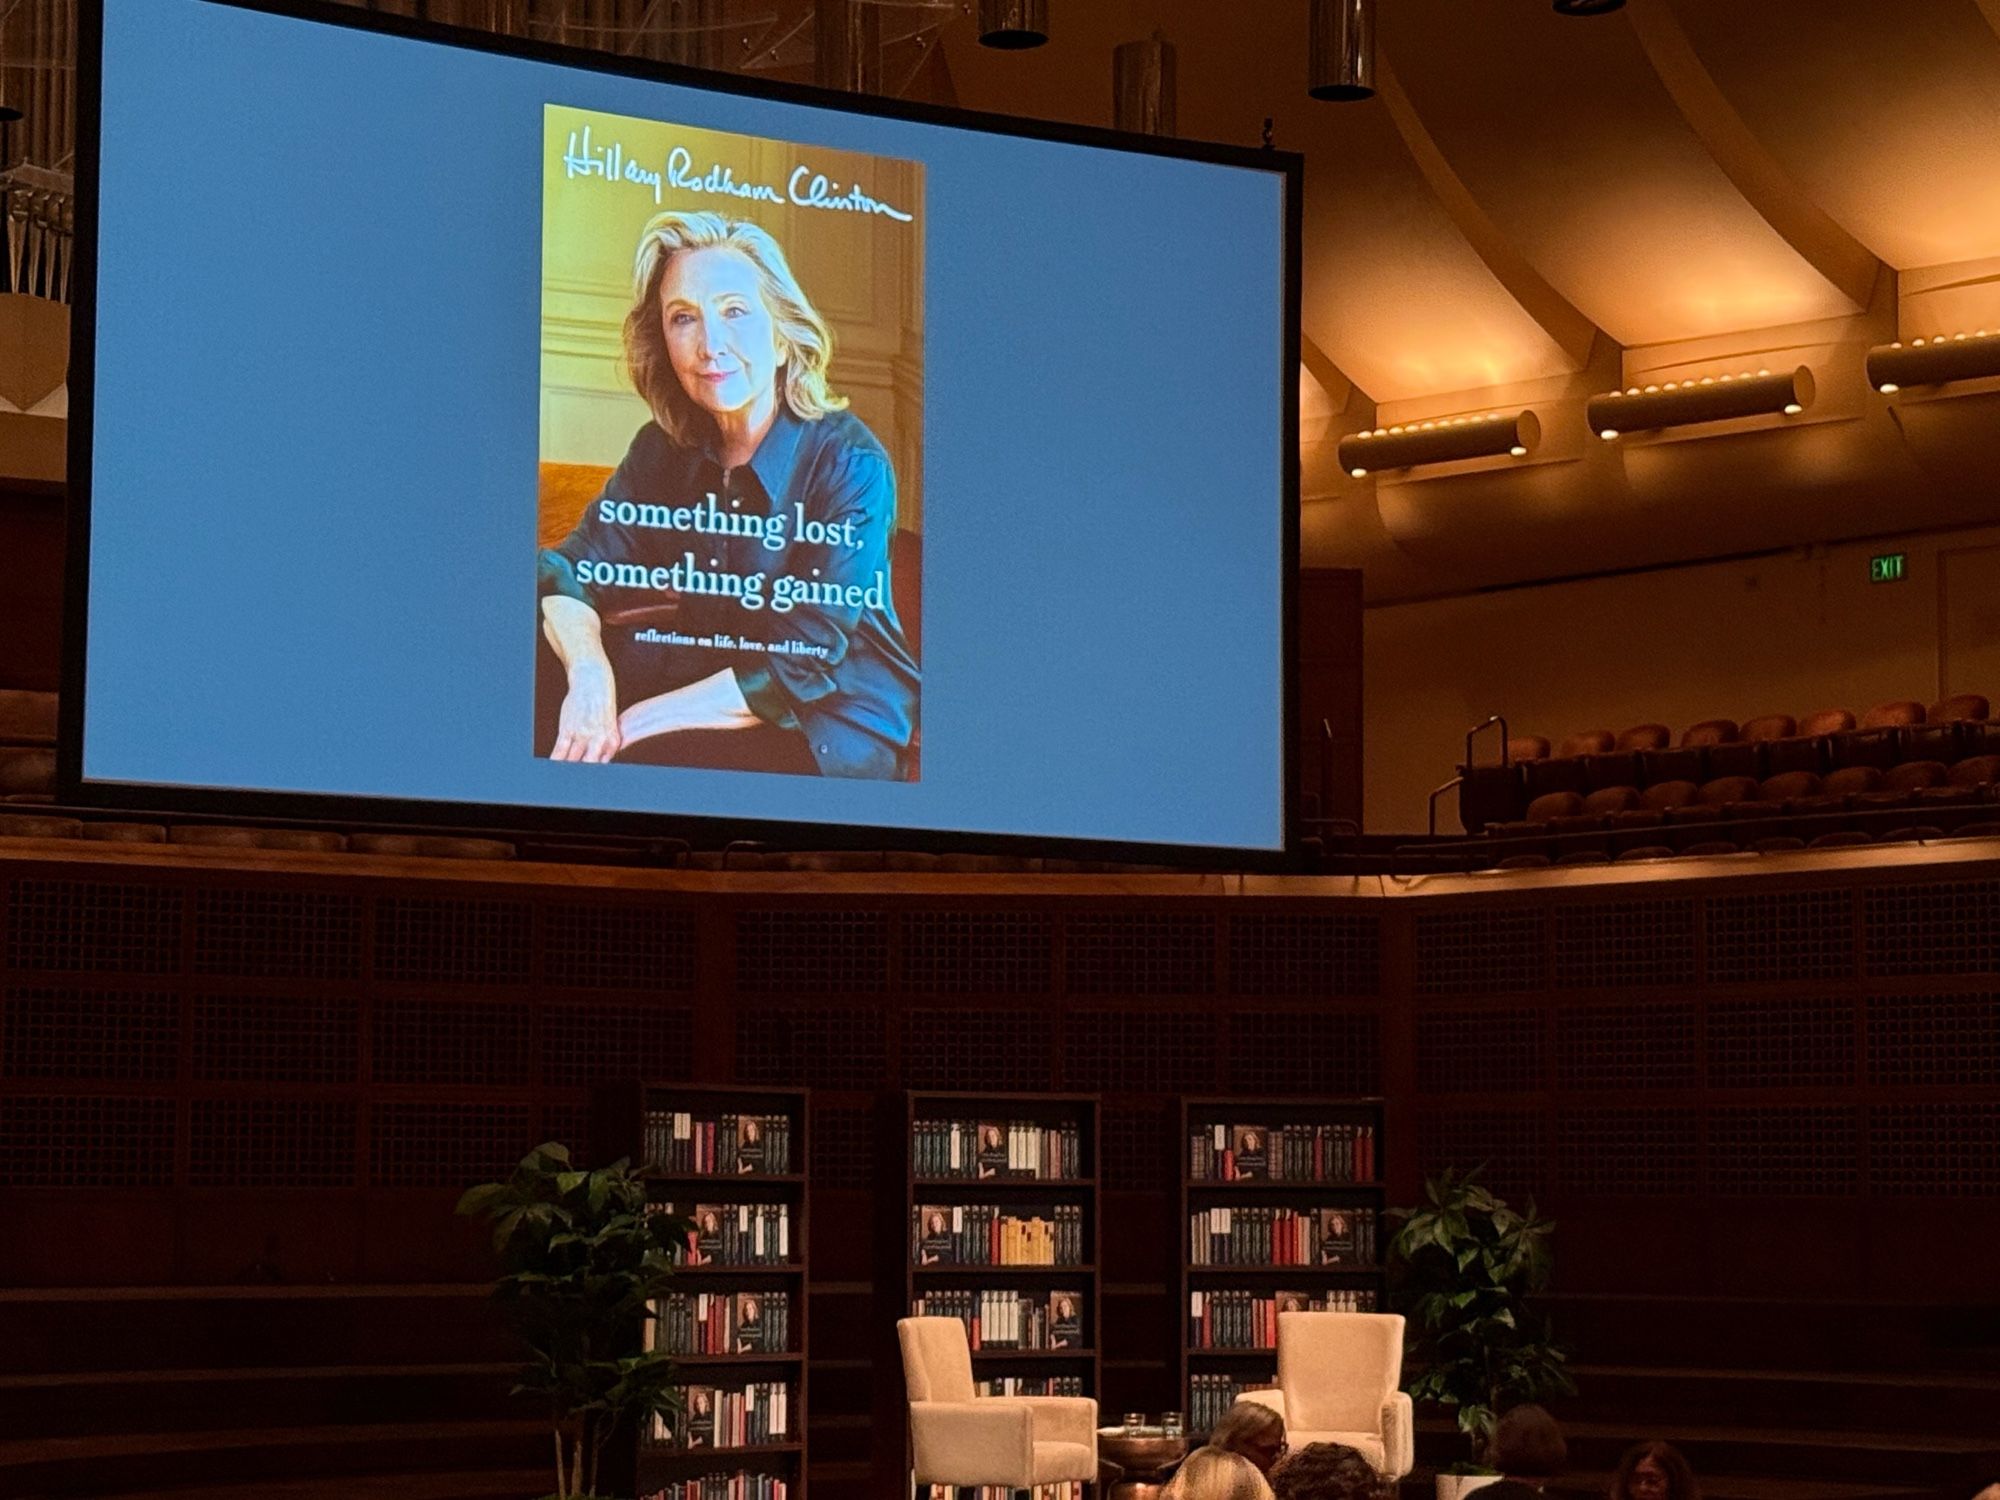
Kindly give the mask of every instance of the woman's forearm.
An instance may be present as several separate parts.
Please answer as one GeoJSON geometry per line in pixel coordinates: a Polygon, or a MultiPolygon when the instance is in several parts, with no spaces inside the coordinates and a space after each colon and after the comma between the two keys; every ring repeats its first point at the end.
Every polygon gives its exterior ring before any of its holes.
{"type": "Polygon", "coordinates": [[[545,636],[574,683],[579,670],[600,670],[609,675],[611,664],[603,646],[600,617],[592,607],[566,595],[552,594],[542,598],[541,609],[545,636]]]}
{"type": "Polygon", "coordinates": [[[733,670],[724,669],[705,678],[631,705],[620,716],[620,732],[623,743],[683,730],[702,729],[721,730],[747,728],[760,722],[745,700],[733,670]]]}

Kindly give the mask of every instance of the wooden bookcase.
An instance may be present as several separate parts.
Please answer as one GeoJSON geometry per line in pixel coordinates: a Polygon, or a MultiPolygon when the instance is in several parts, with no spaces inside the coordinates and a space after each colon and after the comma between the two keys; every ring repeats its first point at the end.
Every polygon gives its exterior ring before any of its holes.
{"type": "Polygon", "coordinates": [[[671,1204],[691,1219],[696,1205],[781,1204],[788,1210],[787,1257],[782,1264],[720,1264],[680,1267],[673,1278],[675,1293],[784,1294],[789,1300],[786,1349],[673,1355],[677,1385],[721,1387],[776,1381],[788,1387],[786,1440],[752,1446],[682,1449],[649,1442],[642,1433],[627,1447],[629,1470],[610,1474],[610,1492],[649,1496],[668,1485],[719,1472],[775,1475],[786,1481],[788,1500],[805,1500],[806,1488],[809,1197],[806,1174],[809,1097],[805,1090],[642,1082],[608,1086],[594,1090],[592,1138],[597,1161],[625,1156],[648,1165],[650,1201],[671,1204]],[[725,1116],[776,1116],[786,1121],[790,1144],[783,1170],[724,1171],[720,1160],[703,1172],[651,1159],[648,1117],[665,1113],[710,1122],[725,1116]]]}
{"type": "MultiPolygon", "coordinates": [[[[1199,1344],[1193,1320],[1196,1295],[1243,1294],[1274,1303],[1279,1294],[1301,1293],[1312,1299],[1352,1297],[1363,1311],[1383,1309],[1385,1288],[1380,1256],[1390,1229],[1385,1219],[1383,1105],[1379,1098],[1184,1098],[1178,1140],[1180,1296],[1175,1310],[1179,1321],[1180,1391],[1190,1433],[1203,1435],[1209,1416],[1194,1390],[1195,1377],[1227,1377],[1237,1389],[1274,1384],[1277,1350],[1262,1336],[1222,1346],[1199,1344]],[[1244,1262],[1195,1264],[1193,1217],[1215,1210],[1292,1210],[1322,1225],[1327,1210],[1345,1211],[1361,1245],[1359,1226],[1373,1216],[1372,1253],[1351,1264],[1244,1262]],[[1196,1176],[1194,1138],[1199,1131],[1212,1143],[1220,1126],[1232,1151],[1239,1131],[1249,1126],[1268,1132],[1265,1177],[1229,1179],[1196,1176]],[[1344,1139],[1335,1132],[1372,1132],[1364,1160],[1356,1161],[1354,1148],[1302,1152],[1297,1165],[1326,1172],[1324,1177],[1271,1177],[1271,1137],[1286,1130],[1328,1132],[1327,1141],[1344,1139]]],[[[1275,1316],[1238,1310],[1234,1318],[1273,1325],[1275,1316]]],[[[1219,1322],[1219,1310],[1210,1303],[1211,1328],[1219,1322]]]]}
{"type": "Polygon", "coordinates": [[[1074,1292],[1080,1296],[1080,1344],[1058,1349],[974,1348],[974,1380],[1070,1378],[1079,1384],[1074,1393],[1102,1400],[1101,1312],[1100,1103],[1096,1095],[914,1091],[905,1094],[900,1134],[906,1188],[893,1242],[899,1246],[904,1282],[901,1308],[912,1311],[918,1299],[951,1292],[1015,1292],[1044,1301],[1054,1292],[1074,1292]],[[1080,1263],[1048,1265],[919,1265],[918,1209],[969,1205],[1074,1207],[1080,1210],[1080,1263]],[[934,1120],[1076,1128],[1075,1174],[1066,1176],[937,1174],[919,1168],[918,1126],[934,1120]]]}

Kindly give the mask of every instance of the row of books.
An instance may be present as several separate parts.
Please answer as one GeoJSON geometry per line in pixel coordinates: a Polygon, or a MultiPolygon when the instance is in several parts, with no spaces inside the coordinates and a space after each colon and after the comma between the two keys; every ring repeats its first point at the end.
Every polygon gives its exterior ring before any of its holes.
{"type": "Polygon", "coordinates": [[[958,1317],[966,1326],[972,1350],[1025,1350],[1082,1348],[1082,1293],[1075,1291],[1024,1292],[997,1290],[942,1290],[929,1292],[913,1300],[913,1315],[958,1317]]]}
{"type": "Polygon", "coordinates": [[[739,1471],[733,1474],[720,1472],[672,1483],[647,1493],[641,1500],[789,1500],[791,1492],[787,1481],[780,1476],[739,1471]]]}
{"type": "Polygon", "coordinates": [[[1081,1396],[1085,1394],[1083,1376],[1016,1376],[983,1379],[974,1383],[977,1396],[1081,1396]]]}
{"type": "Polygon", "coordinates": [[[1076,1500],[1082,1500],[1085,1486],[1082,1482],[1073,1481],[1045,1485],[1029,1490],[1017,1490],[1002,1486],[958,1487],[939,1485],[914,1487],[914,1500],[1025,1500],[1076,1500]]]}
{"type": "Polygon", "coordinates": [[[1084,1262],[1082,1206],[1068,1205],[919,1205],[912,1209],[911,1246],[916,1265],[1075,1265],[1084,1262]]]}
{"type": "Polygon", "coordinates": [[[1190,1137],[1189,1177],[1197,1182],[1259,1180],[1368,1184],[1377,1180],[1376,1133],[1372,1124],[1289,1124],[1271,1128],[1255,1124],[1217,1124],[1195,1128],[1190,1137]]]}
{"type": "Polygon", "coordinates": [[[1322,1266],[1364,1268],[1376,1265],[1378,1215],[1374,1209],[1348,1207],[1269,1208],[1233,1206],[1195,1211],[1190,1217],[1190,1256],[1192,1265],[1322,1266]]]}
{"type": "Polygon", "coordinates": [[[756,1203],[694,1204],[691,1209],[669,1203],[662,1205],[666,1212],[691,1219],[685,1249],[676,1255],[676,1263],[689,1266],[786,1264],[791,1261],[789,1205],[756,1203]]]}
{"type": "Polygon", "coordinates": [[[786,1115],[721,1113],[709,1117],[687,1111],[648,1110],[641,1140],[645,1162],[670,1173],[693,1175],[790,1174],[792,1121],[786,1115]]]}
{"type": "Polygon", "coordinates": [[[1376,1309],[1376,1293],[1366,1289],[1340,1289],[1319,1292],[1281,1291],[1271,1293],[1243,1290],[1191,1291],[1190,1296],[1189,1348],[1251,1349],[1276,1347],[1278,1314],[1289,1311],[1368,1312],[1376,1309]]]}
{"type": "Polygon", "coordinates": [[[780,1291],[763,1292],[740,1290],[708,1293],[673,1293],[648,1304],[648,1347],[659,1352],[689,1355],[784,1352],[789,1349],[790,1294],[780,1291]]]}
{"type": "Polygon", "coordinates": [[[788,1387],[782,1382],[751,1382],[738,1387],[688,1385],[682,1389],[683,1407],[677,1426],[679,1439],[665,1417],[655,1414],[650,1436],[653,1443],[690,1450],[740,1448],[788,1442],[791,1395],[788,1387]]]}
{"type": "Polygon", "coordinates": [[[1193,1374],[1190,1378],[1189,1410],[1187,1416],[1190,1431],[1196,1434],[1206,1434],[1213,1430],[1223,1415],[1242,1395],[1244,1391],[1253,1387],[1227,1373],[1193,1374]]]}
{"type": "Polygon", "coordinates": [[[1075,1179],[1083,1176],[1080,1128],[1073,1122],[1050,1126],[1030,1121],[980,1120],[919,1120],[914,1125],[914,1174],[919,1177],[1075,1179]]]}

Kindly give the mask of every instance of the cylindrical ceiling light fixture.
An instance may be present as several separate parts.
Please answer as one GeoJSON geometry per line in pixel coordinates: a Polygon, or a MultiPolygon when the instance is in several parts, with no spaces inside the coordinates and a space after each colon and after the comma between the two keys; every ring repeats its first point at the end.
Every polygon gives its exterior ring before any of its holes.
{"type": "Polygon", "coordinates": [[[1157,29],[1149,39],[1119,44],[1113,52],[1113,116],[1116,129],[1164,137],[1176,133],[1176,50],[1157,29]]]}
{"type": "Polygon", "coordinates": [[[1553,0],[1553,8],[1557,14],[1572,17],[1588,17],[1611,13],[1622,8],[1626,0],[1553,0]]]}
{"type": "Polygon", "coordinates": [[[1601,439],[1611,442],[1624,433],[1766,415],[1797,415],[1813,402],[1814,382],[1810,369],[1803,366],[1775,374],[1768,370],[1636,386],[1591,397],[1586,407],[1589,424],[1601,439]]]}
{"type": "Polygon", "coordinates": [[[1375,0],[1311,0],[1309,40],[1309,93],[1314,99],[1342,102],[1365,100],[1375,94],[1375,0]]]}
{"type": "Polygon", "coordinates": [[[1474,416],[1463,416],[1396,425],[1349,434],[1338,442],[1338,460],[1353,478],[1362,478],[1373,470],[1406,468],[1421,465],[1497,456],[1525,457],[1540,439],[1539,421],[1531,410],[1474,416]]]}
{"type": "Polygon", "coordinates": [[[1040,46],[1048,41],[1047,0],[978,0],[979,39],[982,45],[1005,50],[1020,50],[1040,46]]]}
{"type": "Polygon", "coordinates": [[[819,0],[814,12],[815,82],[821,87],[857,93],[880,93],[882,86],[882,58],[881,7],[870,0],[819,0]]]}
{"type": "Polygon", "coordinates": [[[1959,333],[1875,346],[1866,355],[1866,369],[1870,385],[1884,394],[1894,393],[1904,387],[2000,377],[2000,336],[1981,328],[1972,334],[1959,333]]]}

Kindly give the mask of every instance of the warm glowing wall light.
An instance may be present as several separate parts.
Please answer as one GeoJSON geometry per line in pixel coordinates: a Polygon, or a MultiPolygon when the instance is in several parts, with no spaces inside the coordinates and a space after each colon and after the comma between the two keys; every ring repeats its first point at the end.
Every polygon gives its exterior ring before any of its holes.
{"type": "Polygon", "coordinates": [[[1958,333],[1876,346],[1865,356],[1869,383],[1882,393],[1893,393],[1905,386],[1940,384],[1955,381],[2000,377],[2000,336],[1982,328],[1973,333],[1958,333]]]}
{"type": "Polygon", "coordinates": [[[1372,470],[1393,469],[1476,458],[1504,456],[1525,457],[1540,438],[1539,422],[1532,411],[1525,411],[1435,419],[1366,430],[1343,437],[1338,446],[1339,461],[1352,477],[1363,478],[1372,470]]]}
{"type": "Polygon", "coordinates": [[[1767,370],[1630,387],[1592,397],[1586,405],[1589,426],[1605,441],[1615,440],[1622,433],[1696,424],[1759,415],[1797,415],[1812,403],[1815,385],[1810,370],[1802,366],[1775,374],[1767,370]]]}

